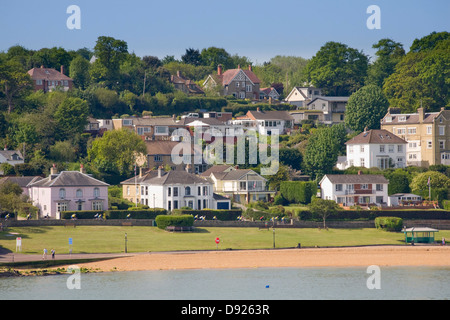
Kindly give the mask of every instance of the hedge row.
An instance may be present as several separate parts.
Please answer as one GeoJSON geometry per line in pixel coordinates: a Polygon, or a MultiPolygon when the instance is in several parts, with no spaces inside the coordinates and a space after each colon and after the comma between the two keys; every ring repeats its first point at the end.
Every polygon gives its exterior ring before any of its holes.
{"type": "Polygon", "coordinates": [[[62,219],[71,219],[75,213],[77,219],[94,219],[100,213],[104,218],[109,219],[128,219],[126,218],[135,219],[155,219],[159,215],[163,215],[167,214],[167,210],[158,208],[153,209],[143,210],[117,210],[95,211],[68,211],[62,212],[62,219]]]}
{"type": "Polygon", "coordinates": [[[377,229],[382,229],[388,231],[396,231],[398,232],[402,230],[403,226],[403,219],[398,217],[377,217],[375,220],[375,225],[377,229]]]}
{"type": "Polygon", "coordinates": [[[165,230],[168,226],[192,227],[194,223],[194,218],[193,216],[189,214],[190,215],[158,215],[155,220],[158,228],[161,229],[165,230]]]}
{"type": "Polygon", "coordinates": [[[282,197],[290,203],[296,203],[309,204],[311,201],[311,197],[316,194],[317,186],[315,182],[309,181],[285,181],[280,183],[280,193],[282,197]]]}
{"type": "MultiPolygon", "coordinates": [[[[378,217],[396,217],[404,219],[409,219],[413,220],[417,219],[424,220],[428,219],[443,220],[450,220],[450,211],[427,211],[423,210],[413,211],[406,211],[390,210],[382,211],[360,210],[362,211],[354,210],[347,210],[343,211],[339,211],[335,213],[328,216],[327,219],[328,221],[333,220],[374,220],[378,217]]],[[[313,214],[309,211],[305,210],[303,211],[297,211],[296,214],[299,220],[322,220],[321,215],[313,214]]]]}
{"type": "Polygon", "coordinates": [[[172,215],[186,215],[188,214],[199,217],[204,216],[206,220],[213,220],[214,216],[217,220],[224,221],[230,221],[235,220],[242,215],[242,210],[238,209],[224,210],[215,210],[211,209],[199,210],[176,209],[172,211],[172,215]]]}

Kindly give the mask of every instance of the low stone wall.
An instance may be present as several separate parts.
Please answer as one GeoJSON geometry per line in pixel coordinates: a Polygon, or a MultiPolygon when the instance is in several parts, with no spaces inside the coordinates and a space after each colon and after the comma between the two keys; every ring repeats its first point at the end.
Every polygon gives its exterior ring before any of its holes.
{"type": "MultiPolygon", "coordinates": [[[[1,220],[3,226],[12,227],[26,227],[49,226],[64,226],[68,227],[85,226],[155,226],[154,219],[130,219],[124,220],[120,219],[108,220],[81,219],[79,220],[58,220],[50,219],[48,220],[1,220]]],[[[277,222],[273,225],[272,222],[248,221],[226,221],[210,220],[200,221],[198,220],[194,222],[194,227],[227,227],[260,228],[323,228],[323,221],[298,221],[294,220],[286,222],[277,222]]],[[[403,224],[407,227],[428,227],[440,230],[450,230],[450,220],[408,220],[404,219],[403,224]]],[[[365,221],[361,221],[326,221],[326,227],[331,228],[375,228],[375,224],[373,220],[365,221]]]]}

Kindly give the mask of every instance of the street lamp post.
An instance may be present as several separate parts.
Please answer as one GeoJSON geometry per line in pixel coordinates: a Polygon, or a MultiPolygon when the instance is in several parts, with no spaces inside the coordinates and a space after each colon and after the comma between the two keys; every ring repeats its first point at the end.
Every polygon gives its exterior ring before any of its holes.
{"type": "Polygon", "coordinates": [[[125,253],[127,253],[127,233],[125,233],[125,253]]]}

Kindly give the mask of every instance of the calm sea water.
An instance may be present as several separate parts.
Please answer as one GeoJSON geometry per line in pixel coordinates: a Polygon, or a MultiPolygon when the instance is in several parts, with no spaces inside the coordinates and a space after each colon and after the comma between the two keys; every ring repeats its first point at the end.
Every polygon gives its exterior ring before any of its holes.
{"type": "Polygon", "coordinates": [[[80,274],[80,289],[68,289],[67,284],[70,275],[63,275],[39,277],[0,278],[0,299],[5,300],[40,300],[44,299],[59,300],[75,300],[79,299],[100,300],[106,299],[111,300],[219,300],[352,300],[364,299],[389,300],[417,299],[424,300],[432,299],[441,300],[450,298],[450,268],[426,267],[380,267],[380,289],[368,289],[367,281],[370,276],[366,268],[325,268],[283,268],[183,270],[123,272],[80,274]]]}

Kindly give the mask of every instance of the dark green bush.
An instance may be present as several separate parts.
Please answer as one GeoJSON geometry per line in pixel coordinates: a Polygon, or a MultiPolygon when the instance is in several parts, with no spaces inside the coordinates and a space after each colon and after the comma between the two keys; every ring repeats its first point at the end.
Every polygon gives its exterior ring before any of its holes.
{"type": "Polygon", "coordinates": [[[403,219],[398,217],[379,217],[375,218],[375,225],[377,229],[382,229],[388,231],[401,231],[403,227],[403,219]]]}
{"type": "Polygon", "coordinates": [[[191,215],[158,215],[155,220],[158,228],[164,230],[169,226],[177,226],[188,227],[192,227],[194,222],[194,217],[191,215]]]}
{"type": "Polygon", "coordinates": [[[317,187],[315,182],[311,181],[285,181],[280,184],[280,195],[290,203],[296,203],[309,204],[311,201],[311,197],[315,195],[317,187]]]}

